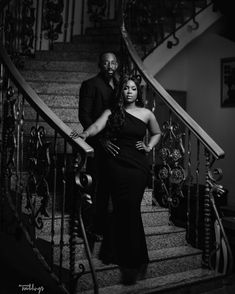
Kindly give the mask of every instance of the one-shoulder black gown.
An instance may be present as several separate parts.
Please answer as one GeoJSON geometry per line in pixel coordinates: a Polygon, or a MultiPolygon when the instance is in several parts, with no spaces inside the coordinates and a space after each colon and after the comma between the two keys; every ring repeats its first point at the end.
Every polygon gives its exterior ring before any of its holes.
{"type": "Polygon", "coordinates": [[[145,152],[141,151],[136,148],[136,142],[143,140],[146,133],[146,123],[125,111],[125,123],[120,133],[115,140],[114,143],[120,147],[119,154],[115,157],[110,155],[108,159],[108,181],[110,185],[112,203],[113,207],[112,219],[107,222],[107,228],[101,248],[100,257],[104,262],[111,262],[127,268],[135,268],[147,264],[149,260],[146,243],[140,208],[143,195],[147,182],[149,171],[149,164],[145,152]]]}

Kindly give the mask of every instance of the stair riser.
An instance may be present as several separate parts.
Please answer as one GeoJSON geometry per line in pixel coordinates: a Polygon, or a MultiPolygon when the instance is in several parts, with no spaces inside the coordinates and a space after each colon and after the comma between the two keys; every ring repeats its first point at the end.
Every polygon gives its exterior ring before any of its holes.
{"type": "Polygon", "coordinates": [[[120,41],[121,39],[120,34],[116,34],[116,35],[111,34],[111,36],[103,35],[94,35],[78,36],[74,36],[73,38],[73,42],[78,43],[81,41],[83,42],[90,43],[103,43],[105,47],[111,44],[114,45],[115,43],[118,49],[119,47],[120,41]]]}
{"type": "Polygon", "coordinates": [[[142,217],[143,223],[145,227],[152,227],[156,226],[167,225],[169,222],[169,215],[167,211],[158,211],[160,212],[150,213],[142,213],[142,217]]]}
{"type": "Polygon", "coordinates": [[[28,81],[32,81],[61,82],[69,82],[67,83],[75,82],[79,83],[79,84],[85,80],[90,78],[94,75],[90,73],[74,72],[66,72],[58,71],[60,72],[52,71],[33,71],[27,70],[29,71],[25,71],[21,72],[24,78],[28,81]]]}
{"type": "Polygon", "coordinates": [[[102,35],[108,36],[106,37],[110,39],[114,36],[116,36],[120,38],[120,29],[117,25],[117,27],[95,28],[87,28],[86,31],[86,35],[89,36],[104,36],[102,35]]]}
{"type": "MultiPolygon", "coordinates": [[[[166,225],[168,220],[168,213],[166,210],[165,212],[149,213],[143,213],[142,215],[143,223],[145,227],[153,226],[166,225]]],[[[43,221],[44,225],[42,230],[38,232],[38,236],[40,237],[40,234],[45,235],[50,234],[51,228],[51,219],[44,219],[43,221]]],[[[54,229],[56,234],[59,234],[60,232],[61,225],[61,221],[59,218],[55,220],[54,225],[54,229]]],[[[68,218],[65,222],[65,226],[64,224],[65,229],[64,233],[66,233],[66,235],[69,231],[69,220],[68,218]]],[[[154,242],[154,241],[155,240],[151,241],[154,242]]]]}
{"type": "Polygon", "coordinates": [[[62,95],[56,94],[58,95],[50,94],[39,94],[40,97],[49,107],[54,108],[58,108],[62,106],[62,107],[67,108],[76,108],[78,111],[78,96],[70,95],[62,95]]]}
{"type": "Polygon", "coordinates": [[[96,52],[85,52],[87,51],[74,52],[70,50],[68,52],[64,52],[62,51],[58,52],[50,51],[44,51],[36,52],[35,58],[39,60],[56,61],[56,60],[67,61],[84,61],[84,59],[90,61],[98,62],[98,60],[99,54],[96,52]]]}
{"type": "MultiPolygon", "coordinates": [[[[70,122],[70,123],[74,122],[78,123],[78,108],[75,107],[75,108],[66,109],[62,108],[52,108],[53,112],[63,121],[66,122],[70,122]]],[[[35,111],[30,107],[25,107],[25,121],[30,121],[35,122],[36,116],[35,111]]],[[[42,122],[42,119],[41,120],[42,122]]]]}
{"type": "Polygon", "coordinates": [[[25,62],[25,64],[24,69],[29,70],[37,70],[42,71],[40,70],[59,71],[74,71],[88,73],[94,73],[94,74],[98,72],[98,68],[97,64],[93,62],[79,61],[44,61],[30,60],[25,62]]]}
{"type": "Polygon", "coordinates": [[[79,43],[66,44],[62,43],[58,43],[54,45],[54,51],[73,51],[82,52],[86,51],[87,52],[94,53],[95,51],[96,56],[99,56],[100,53],[106,51],[118,51],[119,49],[119,45],[115,44],[103,44],[97,43],[97,44],[93,42],[92,47],[90,43],[83,43],[79,42],[79,43]]]}
{"type": "MultiPolygon", "coordinates": [[[[188,270],[199,268],[201,265],[201,255],[193,255],[175,258],[175,259],[164,260],[155,262],[154,261],[149,264],[145,277],[145,278],[149,278],[162,276],[175,273],[182,272],[188,270]]],[[[109,286],[120,283],[121,277],[120,272],[118,268],[104,270],[100,271],[97,271],[97,278],[99,287],[109,286]]],[[[92,289],[93,285],[91,275],[90,273],[85,274],[79,279],[77,291],[82,291],[92,289]]]]}
{"type": "Polygon", "coordinates": [[[29,82],[29,85],[39,94],[50,94],[69,95],[74,95],[78,96],[79,94],[81,84],[77,83],[61,83],[51,82],[53,83],[47,82],[29,82]]]}
{"type": "MultiPolygon", "coordinates": [[[[182,233],[178,232],[180,233],[163,234],[151,236],[147,235],[146,238],[147,247],[149,251],[151,250],[155,250],[164,248],[168,248],[180,246],[185,246],[186,244],[185,237],[185,233],[182,233]]],[[[79,241],[77,242],[81,242],[76,246],[75,256],[77,261],[85,259],[86,257],[84,246],[82,242],[80,241],[79,241]]],[[[92,254],[93,257],[98,257],[100,249],[101,243],[102,242],[96,242],[93,249],[92,254]]],[[[69,259],[69,251],[68,247],[65,247],[63,251],[65,261],[69,259]]],[[[54,251],[58,253],[57,254],[55,253],[55,260],[59,259],[58,258],[59,251],[58,244],[54,251]]],[[[67,243],[68,245],[69,236],[67,235],[65,240],[65,244],[67,243]]],[[[59,241],[59,237],[57,236],[56,245],[59,241]]],[[[49,242],[48,245],[49,247],[49,242]]]]}

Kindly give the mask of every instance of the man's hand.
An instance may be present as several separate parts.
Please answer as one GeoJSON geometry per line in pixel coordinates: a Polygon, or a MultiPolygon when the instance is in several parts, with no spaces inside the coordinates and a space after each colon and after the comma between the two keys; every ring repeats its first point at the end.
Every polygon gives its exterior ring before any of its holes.
{"type": "Polygon", "coordinates": [[[105,151],[113,155],[114,156],[118,155],[120,148],[109,140],[110,139],[106,139],[102,138],[101,140],[100,138],[100,142],[105,151]]]}

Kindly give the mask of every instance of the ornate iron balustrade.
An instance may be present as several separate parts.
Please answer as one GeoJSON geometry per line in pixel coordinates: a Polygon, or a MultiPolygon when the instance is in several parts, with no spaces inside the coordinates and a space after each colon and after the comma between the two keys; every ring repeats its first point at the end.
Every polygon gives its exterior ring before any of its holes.
{"type": "MultiPolygon", "coordinates": [[[[203,266],[212,268],[219,272],[226,273],[231,271],[233,260],[231,250],[220,220],[217,208],[220,202],[225,196],[225,189],[217,183],[223,176],[217,177],[211,176],[219,172],[214,166],[217,165],[217,160],[224,158],[224,152],[216,142],[194,121],[174,99],[146,70],[130,38],[126,28],[131,28],[129,21],[132,21],[127,17],[130,7],[141,1],[123,1],[123,21],[122,25],[123,49],[122,55],[124,66],[122,71],[140,75],[142,78],[142,83],[146,90],[146,106],[150,108],[156,115],[159,119],[163,134],[161,142],[153,154],[152,162],[156,184],[154,194],[160,194],[160,203],[168,207],[172,218],[172,210],[180,204],[183,199],[186,204],[186,213],[185,217],[186,237],[187,241],[194,246],[203,250],[203,266]],[[161,118],[161,105],[168,109],[168,118],[161,118]],[[215,223],[215,231],[213,229],[215,223]]],[[[144,6],[153,1],[142,2],[143,7],[144,6]]],[[[132,23],[132,27],[137,28],[132,23]]],[[[133,21],[137,20],[137,16],[133,21]]]]}
{"type": "Polygon", "coordinates": [[[34,56],[36,51],[45,50],[52,50],[55,42],[72,42],[74,35],[83,35],[87,27],[100,26],[104,20],[111,19],[115,19],[118,2],[117,0],[84,0],[78,1],[72,0],[68,1],[60,0],[15,0],[7,1],[0,2],[0,17],[1,37],[9,54],[17,59],[21,56],[34,56]]]}
{"type": "Polygon", "coordinates": [[[144,59],[162,43],[166,40],[169,39],[167,43],[167,48],[171,49],[174,46],[179,44],[180,40],[177,36],[177,31],[187,24],[188,24],[188,30],[190,31],[198,29],[199,24],[196,20],[197,15],[207,8],[213,5],[213,9],[215,10],[214,1],[200,0],[189,0],[185,1],[179,0],[149,0],[145,1],[137,0],[128,0],[126,3],[126,8],[124,17],[127,30],[132,41],[135,45],[140,56],[144,59]]]}
{"type": "Polygon", "coordinates": [[[30,246],[35,256],[58,286],[63,293],[73,293],[76,289],[79,277],[86,271],[91,270],[94,286],[94,292],[98,294],[98,286],[81,214],[83,204],[90,201],[88,191],[91,184],[91,178],[85,172],[87,156],[93,156],[93,149],[81,139],[74,140],[70,138],[71,129],[60,120],[46,105],[25,81],[15,67],[12,62],[4,47],[0,43],[0,56],[1,138],[1,167],[0,171],[1,183],[1,189],[0,232],[14,237],[15,243],[24,240],[30,246]],[[87,257],[89,261],[88,269],[83,264],[77,265],[79,261],[75,253],[78,247],[84,243],[87,257]],[[69,248],[70,260],[66,265],[64,257],[66,248],[69,248]],[[45,245],[46,253],[42,250],[41,243],[43,238],[45,245]],[[65,271],[70,272],[70,277],[66,276],[65,271]],[[63,285],[69,285],[69,290],[63,285]]]}

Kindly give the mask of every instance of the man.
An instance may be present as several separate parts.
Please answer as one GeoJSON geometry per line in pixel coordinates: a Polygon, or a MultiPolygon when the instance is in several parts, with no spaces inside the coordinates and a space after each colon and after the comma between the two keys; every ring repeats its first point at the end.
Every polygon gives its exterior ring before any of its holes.
{"type": "MultiPolygon", "coordinates": [[[[79,120],[85,130],[102,114],[104,110],[111,107],[114,100],[114,91],[117,84],[117,75],[118,63],[116,55],[112,52],[103,52],[99,58],[99,66],[100,72],[94,77],[83,82],[80,89],[79,106],[79,120]]],[[[106,178],[105,171],[105,149],[109,148],[109,142],[102,140],[102,134],[87,140],[87,143],[93,147],[95,155],[94,158],[88,159],[87,168],[87,172],[91,174],[93,181],[93,187],[91,194],[95,208],[94,218],[93,220],[94,224],[91,229],[91,220],[84,220],[87,224],[88,230],[92,230],[97,235],[102,235],[104,226],[106,219],[108,210],[109,194],[108,184],[106,178]]]]}

